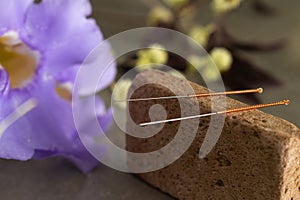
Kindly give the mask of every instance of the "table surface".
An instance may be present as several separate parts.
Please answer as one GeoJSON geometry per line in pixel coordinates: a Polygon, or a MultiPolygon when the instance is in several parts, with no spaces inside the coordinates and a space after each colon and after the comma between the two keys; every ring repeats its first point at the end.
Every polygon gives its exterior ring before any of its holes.
{"type": "MultiPolygon", "coordinates": [[[[60,158],[53,158],[42,161],[34,161],[24,162],[0,160],[0,195],[1,199],[11,199],[26,200],[39,199],[43,200],[78,199],[107,199],[112,200],[116,199],[145,200],[159,199],[163,200],[172,199],[171,197],[150,186],[131,174],[122,173],[101,165],[96,169],[87,175],[82,174],[66,161],[60,158]]],[[[227,25],[231,33],[242,40],[249,41],[262,41],[266,42],[282,38],[288,38],[289,43],[286,48],[274,52],[266,53],[245,53],[245,55],[257,62],[264,70],[272,74],[284,82],[283,87],[271,88],[265,88],[265,92],[261,95],[264,102],[274,101],[288,98],[292,101],[291,105],[283,109],[273,108],[264,109],[264,111],[276,115],[294,123],[299,127],[300,123],[299,109],[300,103],[300,91],[298,87],[300,86],[300,58],[299,54],[300,44],[300,17],[299,13],[300,1],[296,0],[287,0],[283,4],[281,0],[266,1],[275,8],[279,13],[275,16],[271,17],[265,16],[261,16],[249,9],[249,3],[247,3],[240,9],[232,14],[227,21],[227,25]]],[[[106,37],[128,29],[144,26],[147,8],[142,0],[122,1],[124,0],[92,0],[94,8],[94,15],[101,27],[106,37]]],[[[203,10],[199,13],[200,21],[207,22],[209,18],[209,14],[203,10]]]]}

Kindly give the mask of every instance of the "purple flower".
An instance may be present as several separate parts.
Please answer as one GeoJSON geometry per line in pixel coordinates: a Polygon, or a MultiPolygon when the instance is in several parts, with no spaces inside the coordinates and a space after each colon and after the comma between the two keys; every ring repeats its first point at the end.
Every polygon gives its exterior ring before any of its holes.
{"type": "MultiPolygon", "coordinates": [[[[40,159],[52,156],[64,156],[78,166],[82,171],[87,172],[93,168],[98,163],[84,147],[78,136],[73,119],[71,101],[71,92],[77,70],[85,58],[96,45],[103,41],[103,37],[98,27],[93,19],[87,18],[91,13],[91,7],[88,0],[44,0],[40,3],[33,3],[33,0],[11,0],[7,1],[0,1],[0,158],[26,160],[33,158],[40,159]],[[34,108],[27,112],[18,115],[18,109],[29,100],[35,103],[34,108]],[[12,124],[7,124],[12,116],[16,116],[12,124]],[[4,125],[5,129],[1,129],[4,125]]],[[[97,99],[97,114],[99,122],[103,129],[107,128],[111,119],[111,112],[105,110],[104,104],[101,99],[97,99]]],[[[89,113],[83,112],[81,127],[87,132],[87,139],[94,143],[93,137],[93,128],[88,126],[89,113]]],[[[101,90],[107,86],[114,80],[116,66],[112,65],[111,72],[97,89],[101,90]]],[[[101,56],[101,59],[112,59],[108,48],[101,56]]]]}

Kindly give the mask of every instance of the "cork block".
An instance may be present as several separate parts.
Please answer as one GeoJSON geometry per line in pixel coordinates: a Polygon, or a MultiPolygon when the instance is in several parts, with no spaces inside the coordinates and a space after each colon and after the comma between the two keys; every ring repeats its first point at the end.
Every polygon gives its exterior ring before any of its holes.
{"type": "MultiPolygon", "coordinates": [[[[229,200],[234,199],[293,200],[300,200],[300,131],[296,126],[284,120],[257,110],[229,114],[226,117],[220,138],[210,153],[203,159],[199,159],[199,150],[209,126],[210,116],[198,119],[198,127],[194,140],[181,157],[171,164],[161,169],[150,172],[137,174],[140,178],[164,192],[178,199],[197,199],[201,200],[214,199],[224,199],[229,200]]],[[[134,80],[129,93],[130,98],[154,97],[175,95],[171,90],[156,82],[174,85],[178,92],[185,92],[180,78],[158,71],[152,70],[138,74],[134,80]],[[140,87],[141,83],[146,85],[140,87]]],[[[148,138],[140,138],[127,135],[126,140],[126,147],[128,151],[139,153],[151,152],[159,149],[168,144],[175,136],[181,121],[164,124],[162,129],[156,134],[148,138]]],[[[146,122],[150,120],[148,113],[152,104],[159,104],[164,107],[168,118],[176,117],[182,114],[176,98],[169,100],[157,100],[133,102],[129,102],[129,114],[135,123],[146,122]]],[[[187,105],[198,104],[202,113],[211,112],[211,102],[209,97],[199,99],[185,99],[187,105]]],[[[227,109],[246,106],[242,102],[226,97],[227,109]]],[[[197,93],[207,93],[208,89],[193,83],[189,83],[192,89],[197,93]]],[[[127,132],[133,132],[136,128],[129,122],[127,126],[127,132]]],[[[136,162],[131,160],[129,166],[139,165],[141,161],[136,162]]],[[[188,134],[188,126],[184,131],[188,134]]]]}

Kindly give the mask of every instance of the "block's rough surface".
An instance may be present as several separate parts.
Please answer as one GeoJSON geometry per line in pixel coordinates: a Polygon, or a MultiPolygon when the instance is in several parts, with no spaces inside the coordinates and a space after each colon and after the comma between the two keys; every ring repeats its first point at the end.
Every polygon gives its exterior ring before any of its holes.
{"type": "MultiPolygon", "coordinates": [[[[222,134],[217,144],[205,159],[198,159],[198,152],[206,133],[210,118],[200,118],[196,137],[192,144],[184,154],[176,161],[170,165],[158,171],[138,174],[145,181],[178,199],[198,199],[202,200],[213,199],[224,199],[228,200],[236,199],[291,200],[300,200],[300,132],[298,128],[286,121],[260,111],[256,110],[231,114],[227,116],[222,134]]],[[[176,85],[179,91],[181,87],[181,79],[159,71],[147,71],[140,74],[135,78],[130,92],[131,98],[165,96],[174,95],[170,91],[160,85],[152,84],[159,80],[176,85]],[[135,90],[137,85],[148,82],[152,83],[135,90]]],[[[160,148],[167,144],[173,137],[180,122],[165,124],[163,129],[156,135],[150,138],[143,139],[130,136],[126,138],[127,150],[134,152],[149,152],[160,148]]],[[[132,118],[137,123],[149,121],[148,110],[149,104],[158,103],[154,101],[146,101],[142,102],[130,102],[129,111],[132,118]]],[[[168,117],[180,116],[180,111],[176,104],[176,100],[166,100],[160,102],[168,111],[168,117]]],[[[210,112],[210,103],[209,98],[202,98],[198,100],[202,112],[210,112]]],[[[240,107],[245,105],[235,100],[227,98],[227,108],[233,108],[240,107]]],[[[208,93],[206,89],[194,83],[190,83],[196,93],[208,93]]],[[[133,131],[128,124],[127,131],[133,131]]]]}

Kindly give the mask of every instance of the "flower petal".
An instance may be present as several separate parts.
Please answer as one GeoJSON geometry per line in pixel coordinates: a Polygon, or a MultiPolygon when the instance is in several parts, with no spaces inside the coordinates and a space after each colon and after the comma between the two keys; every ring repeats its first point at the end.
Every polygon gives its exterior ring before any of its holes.
{"type": "Polygon", "coordinates": [[[28,7],[32,2],[33,4],[33,0],[15,0],[3,1],[4,0],[0,1],[0,35],[1,35],[6,32],[12,30],[18,30],[22,27],[25,14],[26,11],[28,7]]]}
{"type": "Polygon", "coordinates": [[[96,47],[86,59],[79,69],[76,79],[76,86],[75,91],[76,89],[77,94],[85,96],[94,94],[99,91],[109,86],[114,80],[117,73],[116,64],[112,55],[110,52],[110,45],[107,41],[103,41],[100,45],[96,47]]]}
{"type": "MultiPolygon", "coordinates": [[[[84,172],[87,172],[96,166],[98,162],[86,149],[81,140],[82,139],[98,150],[104,153],[106,148],[96,143],[95,137],[98,132],[98,127],[94,126],[90,126],[94,113],[85,112],[85,102],[80,106],[82,119],[79,125],[81,131],[86,133],[79,138],[73,119],[71,103],[59,97],[55,90],[55,82],[51,80],[40,82],[37,80],[36,84],[31,87],[23,90],[11,90],[8,95],[1,99],[0,103],[0,107],[3,108],[1,113],[0,120],[9,115],[13,109],[30,97],[37,101],[37,106],[23,117],[19,119],[6,130],[0,138],[0,157],[9,159],[26,160],[32,157],[36,159],[41,159],[52,156],[63,156],[72,162],[84,172]]],[[[100,126],[103,126],[102,129],[107,129],[111,122],[111,114],[109,111],[105,113],[105,108],[104,103],[101,99],[97,97],[95,111],[99,121],[100,126]]]]}
{"type": "Polygon", "coordinates": [[[27,145],[26,137],[18,130],[14,129],[10,129],[5,135],[3,135],[0,141],[0,156],[1,158],[12,159],[21,160],[23,161],[31,159],[34,153],[34,149],[31,147],[27,145]]]}
{"type": "MultiPolygon", "coordinates": [[[[9,118],[22,103],[26,101],[27,95],[21,96],[22,97],[13,95],[7,90],[7,92],[1,94],[0,103],[0,120],[1,126],[0,131],[0,157],[8,159],[27,160],[31,158],[34,152],[34,148],[29,145],[30,139],[29,130],[25,127],[19,128],[21,127],[14,126],[10,124],[11,120],[18,122],[20,119],[13,119],[9,120],[9,118]]],[[[19,117],[22,118],[22,116],[19,117]]]]}
{"type": "Polygon", "coordinates": [[[100,127],[105,131],[108,130],[112,123],[113,116],[112,109],[110,109],[103,115],[98,117],[100,127]]]}
{"type": "Polygon", "coordinates": [[[22,33],[23,39],[27,41],[27,43],[43,52],[46,66],[43,68],[52,73],[57,73],[61,70],[76,64],[80,64],[96,45],[104,39],[97,25],[93,19],[86,18],[91,14],[91,6],[88,0],[79,0],[75,1],[71,0],[44,0],[40,3],[29,7],[25,21],[26,28],[22,33]]]}
{"type": "MultiPolygon", "coordinates": [[[[0,1],[0,8],[6,8],[0,15],[0,33],[14,29],[24,43],[40,53],[41,57],[36,74],[32,82],[23,88],[13,89],[9,87],[9,78],[4,69],[0,68],[0,123],[12,113],[16,108],[29,99],[34,99],[37,103],[34,109],[19,118],[11,125],[0,133],[0,158],[26,160],[32,158],[40,159],[51,156],[64,156],[85,172],[89,171],[99,163],[87,150],[81,140],[90,144],[98,150],[104,153],[105,147],[97,144],[95,138],[97,131],[96,126],[88,126],[94,114],[84,112],[85,105],[80,105],[82,119],[79,126],[86,134],[79,136],[74,123],[71,102],[60,97],[56,90],[57,83],[64,82],[74,83],[79,67],[92,50],[104,39],[94,20],[86,18],[91,14],[91,6],[88,0],[44,0],[40,3],[34,5],[32,0],[12,0],[8,2],[0,1]],[[10,17],[13,12],[16,17],[10,17]]],[[[96,89],[100,90],[107,86],[113,81],[116,71],[114,62],[106,69],[106,64],[112,60],[110,47],[107,43],[104,48],[96,53],[101,53],[84,64],[86,68],[90,66],[96,70],[101,69],[104,75],[100,83],[96,85],[96,89]]],[[[96,121],[106,130],[111,122],[111,111],[106,112],[104,104],[100,99],[96,98],[96,121]]],[[[86,88],[82,87],[84,92],[90,92],[91,87],[86,88]]],[[[89,70],[87,74],[92,76],[94,71],[89,70]]]]}
{"type": "MultiPolygon", "coordinates": [[[[87,113],[84,104],[87,102],[83,100],[84,101],[79,102],[83,104],[79,106],[82,118],[76,126],[81,134],[80,138],[74,126],[74,133],[72,137],[68,138],[68,140],[63,140],[66,144],[61,146],[62,148],[53,149],[47,150],[37,150],[34,156],[34,159],[43,159],[49,157],[58,156],[62,156],[66,158],[76,165],[81,170],[86,173],[95,167],[99,163],[86,149],[81,140],[84,140],[85,144],[88,143],[90,147],[96,148],[98,152],[102,152],[104,154],[106,151],[106,147],[97,143],[96,137],[98,133],[98,126],[92,123],[92,118],[94,115],[94,113],[87,113]],[[70,142],[72,145],[68,145],[70,142]]],[[[95,112],[99,116],[98,120],[103,130],[106,130],[109,126],[111,122],[111,112],[108,112],[103,115],[100,114],[105,112],[104,102],[100,98],[96,98],[96,105],[95,112]]]]}
{"type": "MultiPolygon", "coordinates": [[[[74,129],[70,103],[60,98],[56,93],[54,83],[43,84],[38,81],[32,88],[28,88],[21,90],[11,90],[7,96],[3,99],[6,106],[10,105],[10,110],[14,109],[27,99],[32,98],[36,100],[37,104],[35,108],[19,119],[7,129],[7,131],[3,133],[3,138],[0,140],[5,140],[4,136],[9,135],[14,136],[17,141],[20,133],[24,139],[24,146],[28,146],[34,149],[41,149],[45,150],[62,148],[61,145],[66,145],[64,141],[68,140],[68,138],[72,137],[74,129]]],[[[6,116],[13,111],[5,112],[6,116]]],[[[4,113],[2,109],[1,115],[4,113]]],[[[69,146],[73,145],[70,142],[69,146]]],[[[12,145],[10,148],[14,148],[12,145]]]]}

